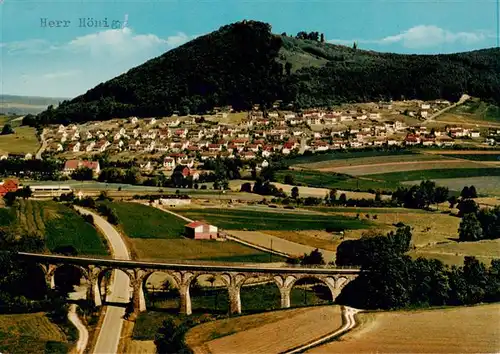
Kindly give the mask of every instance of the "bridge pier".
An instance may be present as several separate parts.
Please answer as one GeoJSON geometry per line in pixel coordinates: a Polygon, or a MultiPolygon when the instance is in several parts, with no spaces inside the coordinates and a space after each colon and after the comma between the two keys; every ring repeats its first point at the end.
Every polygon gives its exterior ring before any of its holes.
{"type": "Polygon", "coordinates": [[[186,283],[188,284],[181,284],[179,288],[180,300],[180,313],[186,315],[191,315],[192,313],[192,305],[190,295],[190,282],[186,283]]]}
{"type": "Polygon", "coordinates": [[[291,300],[290,296],[291,292],[291,287],[282,287],[278,290],[280,290],[281,300],[281,308],[283,309],[290,308],[291,304],[291,300]]]}
{"type": "Polygon", "coordinates": [[[146,305],[145,297],[143,287],[143,274],[134,274],[134,276],[131,284],[133,289],[132,296],[132,300],[133,308],[135,313],[139,312],[143,312],[147,310],[146,305]]]}
{"type": "Polygon", "coordinates": [[[241,309],[241,301],[240,294],[241,284],[239,285],[230,285],[228,288],[229,301],[230,309],[229,308],[230,312],[231,315],[236,314],[241,314],[242,310],[241,309]]]}
{"type": "Polygon", "coordinates": [[[92,301],[95,306],[97,307],[102,305],[102,302],[99,289],[99,285],[97,279],[97,278],[93,279],[92,279],[88,285],[87,296],[87,300],[92,301]]]}

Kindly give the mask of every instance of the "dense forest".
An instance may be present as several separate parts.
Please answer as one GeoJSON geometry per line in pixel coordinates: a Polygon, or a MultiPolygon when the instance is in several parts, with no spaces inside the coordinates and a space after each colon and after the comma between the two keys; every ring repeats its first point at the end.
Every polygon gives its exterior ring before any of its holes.
{"type": "Polygon", "coordinates": [[[282,100],[284,104],[293,103],[295,108],[315,106],[328,106],[343,102],[354,102],[384,99],[441,99],[456,100],[464,93],[492,102],[500,103],[500,49],[491,49],[448,55],[403,55],[366,51],[354,48],[326,43],[304,36],[296,37],[272,34],[270,25],[254,21],[244,21],[221,27],[218,31],[197,38],[92,89],[86,93],[69,101],[63,101],[58,108],[50,107],[35,117],[29,115],[24,124],[66,123],[134,116],[142,117],[159,116],[168,116],[176,112],[182,115],[190,113],[205,113],[217,106],[231,105],[236,110],[246,110],[254,104],[269,105],[277,100],[282,100]]]}

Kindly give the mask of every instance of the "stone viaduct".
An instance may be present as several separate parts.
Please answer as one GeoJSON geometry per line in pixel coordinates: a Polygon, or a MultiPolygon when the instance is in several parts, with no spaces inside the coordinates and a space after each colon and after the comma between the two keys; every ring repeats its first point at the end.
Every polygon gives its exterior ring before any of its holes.
{"type": "Polygon", "coordinates": [[[135,312],[146,311],[146,304],[144,294],[144,286],[149,276],[156,272],[162,272],[171,276],[175,281],[175,287],[179,290],[180,300],[180,312],[187,315],[192,314],[190,292],[190,283],[200,275],[211,275],[220,279],[227,287],[228,291],[231,314],[241,314],[240,289],[247,279],[257,276],[274,282],[280,290],[282,308],[290,308],[290,293],[293,286],[297,281],[303,278],[314,278],[324,283],[330,289],[333,301],[338,296],[345,285],[357,277],[361,271],[360,269],[285,267],[262,267],[211,265],[168,263],[157,263],[138,261],[65,256],[18,252],[17,258],[26,261],[36,263],[43,270],[47,284],[51,288],[55,287],[55,272],[58,267],[65,265],[70,265],[79,268],[88,285],[87,298],[92,300],[96,306],[102,305],[99,284],[105,273],[111,270],[121,270],[128,275],[132,289],[132,304],[135,312]]]}

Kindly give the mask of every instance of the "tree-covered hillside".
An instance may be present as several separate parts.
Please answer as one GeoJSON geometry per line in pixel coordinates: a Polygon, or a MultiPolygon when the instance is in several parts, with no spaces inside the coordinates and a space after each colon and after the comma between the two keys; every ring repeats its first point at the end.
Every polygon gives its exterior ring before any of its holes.
{"type": "Polygon", "coordinates": [[[294,102],[296,107],[327,106],[346,101],[350,102],[404,98],[432,99],[441,98],[456,100],[464,93],[500,104],[500,49],[492,49],[448,55],[409,55],[387,54],[361,50],[312,40],[272,34],[270,25],[253,21],[244,21],[222,27],[217,31],[198,38],[178,48],[174,49],[90,90],[85,94],[70,101],[65,101],[57,109],[51,107],[37,116],[37,123],[66,123],[134,116],[142,117],[171,115],[176,110],[181,114],[192,113],[204,113],[216,106],[232,105],[235,110],[246,110],[254,103],[269,104],[280,98],[286,103],[294,102]]]}

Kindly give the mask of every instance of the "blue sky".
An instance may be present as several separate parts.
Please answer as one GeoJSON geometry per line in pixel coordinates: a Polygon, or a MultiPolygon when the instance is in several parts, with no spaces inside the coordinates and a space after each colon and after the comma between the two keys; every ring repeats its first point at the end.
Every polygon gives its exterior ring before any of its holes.
{"type": "Polygon", "coordinates": [[[275,33],[285,32],[295,34],[302,30],[323,32],[329,42],[351,45],[356,40],[361,48],[386,52],[409,53],[446,53],[493,47],[496,45],[496,0],[404,0],[400,1],[382,0],[296,0],[267,1],[217,0],[210,1],[126,0],[0,0],[0,94],[61,97],[75,97],[102,82],[114,77],[199,35],[211,32],[226,24],[246,19],[258,20],[270,23],[275,33]],[[106,19],[110,27],[114,20],[118,28],[83,28],[79,26],[79,18],[106,19]],[[71,21],[67,27],[42,27],[42,19],[71,21]],[[125,27],[120,27],[127,16],[128,20],[125,27]]]}

